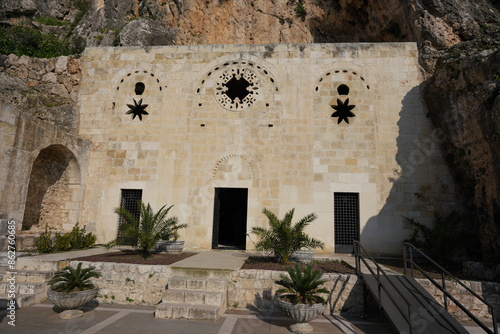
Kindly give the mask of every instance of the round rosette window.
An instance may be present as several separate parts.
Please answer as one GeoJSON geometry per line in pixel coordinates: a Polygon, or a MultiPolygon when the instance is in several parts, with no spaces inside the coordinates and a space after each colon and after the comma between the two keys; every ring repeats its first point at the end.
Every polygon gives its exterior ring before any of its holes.
{"type": "Polygon", "coordinates": [[[234,111],[244,110],[252,106],[259,96],[260,88],[258,77],[254,72],[246,68],[235,67],[224,71],[220,76],[216,86],[214,94],[217,101],[223,108],[234,111]]]}

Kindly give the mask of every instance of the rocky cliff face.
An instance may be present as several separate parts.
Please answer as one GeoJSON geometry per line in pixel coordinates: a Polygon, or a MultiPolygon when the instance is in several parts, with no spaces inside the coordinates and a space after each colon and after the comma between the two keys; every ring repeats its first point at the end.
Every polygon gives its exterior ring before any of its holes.
{"type": "MultiPolygon", "coordinates": [[[[194,44],[244,44],[415,41],[419,44],[421,65],[428,78],[428,85],[422,94],[433,123],[446,134],[444,144],[449,163],[456,172],[469,196],[471,209],[476,213],[474,225],[482,235],[482,252],[494,261],[500,261],[499,165],[499,104],[500,66],[498,46],[500,27],[499,0],[219,0],[212,1],[186,0],[3,0],[0,5],[0,24],[6,29],[16,25],[22,25],[46,34],[53,34],[71,45],[76,50],[84,46],[94,46],[194,44]]],[[[31,99],[21,96],[14,102],[11,95],[30,95],[32,91],[62,101],[71,101],[73,90],[45,90],[44,73],[38,72],[41,80],[25,77],[22,65],[2,66],[2,82],[11,82],[0,88],[6,101],[33,114],[64,126],[68,129],[74,129],[73,121],[77,116],[74,108],[65,112],[35,103],[31,99]],[[42,84],[32,86],[34,80],[42,84]]]]}
{"type": "Polygon", "coordinates": [[[481,238],[481,251],[486,260],[493,261],[500,259],[500,115],[500,40],[486,36],[477,40],[461,43],[446,51],[437,63],[435,72],[425,89],[423,95],[429,114],[436,128],[441,130],[444,136],[444,148],[447,160],[454,170],[469,200],[468,207],[472,210],[474,221],[472,227],[477,228],[481,238]]]}

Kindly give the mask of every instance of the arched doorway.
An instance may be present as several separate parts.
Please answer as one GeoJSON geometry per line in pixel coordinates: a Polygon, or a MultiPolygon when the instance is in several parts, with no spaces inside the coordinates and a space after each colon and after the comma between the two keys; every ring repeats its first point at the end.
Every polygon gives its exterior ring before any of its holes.
{"type": "Polygon", "coordinates": [[[23,228],[30,228],[34,226],[44,227],[46,224],[50,227],[60,230],[68,230],[77,222],[80,204],[81,194],[80,169],[76,158],[70,150],[61,145],[52,145],[40,151],[40,152],[33,165],[30,178],[23,220],[23,228]]]}

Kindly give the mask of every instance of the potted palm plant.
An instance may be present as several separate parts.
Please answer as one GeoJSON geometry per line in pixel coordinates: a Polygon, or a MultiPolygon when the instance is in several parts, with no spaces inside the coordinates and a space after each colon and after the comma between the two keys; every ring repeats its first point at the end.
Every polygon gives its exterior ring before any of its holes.
{"type": "MultiPolygon", "coordinates": [[[[172,217],[166,218],[173,205],[166,208],[166,205],[162,206],[156,214],[148,203],[146,206],[142,201],[138,201],[139,219],[123,208],[115,208],[115,212],[126,220],[128,223],[123,225],[122,234],[126,237],[138,241],[136,245],[144,258],[149,257],[152,251],[157,247],[157,243],[161,240],[168,240],[178,237],[178,230],[187,227],[187,224],[178,224],[178,217],[172,217]]],[[[116,240],[106,245],[109,247],[115,245],[119,242],[116,240]]]]}
{"type": "Polygon", "coordinates": [[[292,222],[295,208],[286,213],[284,218],[281,220],[273,213],[265,208],[261,211],[267,216],[269,223],[269,228],[257,227],[253,227],[251,232],[257,235],[259,239],[255,244],[256,250],[260,251],[273,253],[278,262],[286,264],[292,259],[299,257],[299,252],[307,251],[312,259],[312,252],[306,250],[312,250],[315,248],[324,248],[324,242],[310,237],[304,233],[304,229],[313,221],[318,217],[313,213],[307,215],[294,224],[292,222]]]}
{"type": "Polygon", "coordinates": [[[79,262],[76,269],[70,266],[68,266],[56,272],[52,278],[48,282],[49,287],[47,292],[49,300],[56,306],[64,310],[59,316],[62,319],[74,319],[79,318],[83,315],[83,311],[77,309],[84,305],[96,297],[98,293],[98,288],[90,282],[90,278],[96,278],[101,277],[100,273],[94,270],[95,266],[82,269],[82,263],[79,262]]]}
{"type": "Polygon", "coordinates": [[[286,267],[289,276],[282,274],[280,276],[281,280],[274,282],[283,287],[276,292],[280,294],[278,297],[278,306],[283,313],[297,322],[289,326],[289,330],[294,333],[309,333],[313,330],[312,326],[307,323],[312,320],[324,312],[326,303],[323,297],[318,294],[330,292],[324,288],[319,287],[328,280],[322,278],[323,273],[317,270],[312,271],[311,266],[307,266],[304,272],[301,271],[300,267],[297,263],[294,268],[286,267]]]}

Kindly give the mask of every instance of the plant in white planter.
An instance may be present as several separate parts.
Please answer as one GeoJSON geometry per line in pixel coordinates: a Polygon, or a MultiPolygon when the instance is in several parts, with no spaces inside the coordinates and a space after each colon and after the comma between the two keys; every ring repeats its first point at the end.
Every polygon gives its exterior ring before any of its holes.
{"type": "Polygon", "coordinates": [[[76,268],[69,266],[57,271],[53,277],[48,282],[49,288],[47,293],[50,301],[56,306],[65,310],[58,315],[62,319],[72,319],[79,318],[83,315],[83,311],[77,309],[84,305],[96,297],[98,293],[98,288],[90,282],[90,278],[97,278],[102,276],[99,272],[95,271],[95,267],[90,267],[83,269],[81,261],[76,268]]]}
{"type": "Polygon", "coordinates": [[[305,334],[313,331],[313,327],[307,323],[323,313],[326,303],[320,293],[330,293],[324,288],[319,287],[328,280],[322,278],[323,273],[317,270],[312,272],[311,266],[307,266],[304,272],[301,271],[300,267],[297,263],[294,268],[286,267],[289,277],[283,273],[280,276],[281,280],[274,282],[283,287],[277,291],[280,294],[278,298],[278,306],[283,313],[293,319],[296,323],[289,326],[289,330],[294,333],[305,334]]]}
{"type": "MultiPolygon", "coordinates": [[[[178,224],[178,217],[166,217],[173,205],[166,208],[166,205],[162,206],[155,214],[150,204],[145,205],[142,201],[138,201],[139,219],[123,208],[116,208],[114,212],[126,220],[127,224],[123,225],[122,235],[137,241],[137,247],[145,258],[149,257],[151,253],[157,246],[157,242],[161,240],[169,240],[178,237],[178,230],[187,227],[187,224],[178,224]]],[[[117,240],[106,245],[110,247],[117,243],[117,240]]]]}

